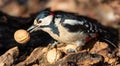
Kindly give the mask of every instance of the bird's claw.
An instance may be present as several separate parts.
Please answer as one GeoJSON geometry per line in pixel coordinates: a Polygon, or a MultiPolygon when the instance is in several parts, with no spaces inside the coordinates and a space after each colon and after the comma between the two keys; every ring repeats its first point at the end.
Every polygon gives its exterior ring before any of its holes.
{"type": "Polygon", "coordinates": [[[56,41],[52,41],[49,45],[53,46],[54,47],[60,42],[56,41]]]}
{"type": "Polygon", "coordinates": [[[52,46],[56,46],[59,42],[55,41],[52,45],[52,46]]]}
{"type": "Polygon", "coordinates": [[[70,48],[66,50],[68,51],[66,52],[71,53],[72,52],[76,53],[79,52],[75,49],[70,48]]]}

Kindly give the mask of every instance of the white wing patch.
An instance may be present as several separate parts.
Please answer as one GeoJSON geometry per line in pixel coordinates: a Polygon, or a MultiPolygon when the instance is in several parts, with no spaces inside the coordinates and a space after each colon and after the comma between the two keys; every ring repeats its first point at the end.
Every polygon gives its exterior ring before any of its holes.
{"type": "Polygon", "coordinates": [[[85,23],[82,21],[72,20],[68,19],[70,20],[66,19],[64,22],[64,24],[76,25],[78,24],[83,25],[85,23]]]}

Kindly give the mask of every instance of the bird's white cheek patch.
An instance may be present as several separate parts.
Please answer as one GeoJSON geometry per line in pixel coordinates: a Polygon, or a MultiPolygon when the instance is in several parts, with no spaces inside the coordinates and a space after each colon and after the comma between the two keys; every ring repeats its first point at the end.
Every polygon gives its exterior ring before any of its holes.
{"type": "Polygon", "coordinates": [[[53,16],[51,15],[47,17],[43,19],[42,18],[42,23],[39,25],[49,25],[52,20],[53,16]]]}

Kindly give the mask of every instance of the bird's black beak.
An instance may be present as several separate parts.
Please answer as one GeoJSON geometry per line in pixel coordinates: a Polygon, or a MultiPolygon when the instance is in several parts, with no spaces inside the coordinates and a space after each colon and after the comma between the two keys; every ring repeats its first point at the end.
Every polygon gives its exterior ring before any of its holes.
{"type": "Polygon", "coordinates": [[[36,30],[37,26],[33,25],[26,30],[30,33],[31,33],[36,30]]]}
{"type": "Polygon", "coordinates": [[[26,30],[30,33],[31,33],[38,30],[40,26],[38,25],[36,20],[34,20],[34,25],[33,25],[26,30]]]}

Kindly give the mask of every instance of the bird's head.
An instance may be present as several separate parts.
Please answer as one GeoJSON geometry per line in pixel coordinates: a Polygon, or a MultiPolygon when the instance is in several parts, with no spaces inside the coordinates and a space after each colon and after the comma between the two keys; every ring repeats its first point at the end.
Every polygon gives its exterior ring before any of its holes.
{"type": "Polygon", "coordinates": [[[38,15],[34,21],[33,25],[29,28],[26,30],[31,33],[31,32],[36,31],[39,29],[41,29],[41,30],[48,27],[52,21],[53,19],[54,14],[49,10],[48,9],[41,11],[38,15]]]}

